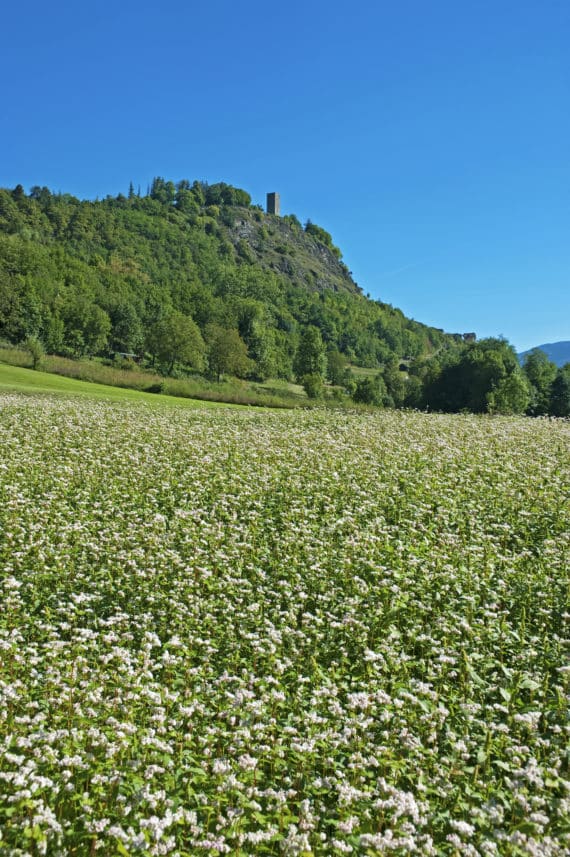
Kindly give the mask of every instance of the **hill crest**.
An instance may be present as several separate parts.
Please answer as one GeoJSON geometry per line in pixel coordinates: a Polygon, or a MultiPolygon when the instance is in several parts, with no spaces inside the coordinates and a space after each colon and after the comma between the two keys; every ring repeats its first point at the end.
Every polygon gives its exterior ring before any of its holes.
{"type": "Polygon", "coordinates": [[[570,341],[559,341],[552,343],[547,343],[539,345],[520,353],[519,358],[522,362],[526,356],[535,350],[543,351],[547,356],[551,362],[555,363],[559,368],[570,362],[570,341]]]}

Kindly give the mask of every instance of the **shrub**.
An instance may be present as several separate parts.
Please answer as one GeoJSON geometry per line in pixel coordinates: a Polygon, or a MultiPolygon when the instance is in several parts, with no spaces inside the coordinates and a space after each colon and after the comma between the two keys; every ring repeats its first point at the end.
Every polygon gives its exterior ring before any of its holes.
{"type": "Polygon", "coordinates": [[[28,336],[24,344],[25,350],[31,355],[32,363],[32,368],[35,370],[39,369],[43,358],[45,354],[45,350],[41,341],[35,336],[28,336]]]}
{"type": "Polygon", "coordinates": [[[353,400],[358,403],[379,406],[383,405],[386,394],[386,387],[381,376],[372,377],[371,375],[358,379],[354,393],[352,395],[353,400]]]}
{"type": "Polygon", "coordinates": [[[315,373],[304,375],[302,379],[302,385],[308,398],[313,399],[317,399],[322,398],[324,391],[324,386],[322,376],[315,373]]]}

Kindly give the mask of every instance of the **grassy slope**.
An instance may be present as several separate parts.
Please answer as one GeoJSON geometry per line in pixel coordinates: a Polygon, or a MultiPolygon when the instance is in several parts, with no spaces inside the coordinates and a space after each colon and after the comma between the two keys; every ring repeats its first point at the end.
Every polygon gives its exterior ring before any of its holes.
{"type": "MultiPolygon", "coordinates": [[[[146,370],[139,367],[135,370],[127,370],[92,359],[85,358],[78,360],[47,354],[42,360],[42,372],[75,380],[84,383],[101,385],[107,387],[127,389],[141,393],[148,393],[153,386],[160,386],[162,395],[179,398],[237,405],[253,405],[259,407],[293,407],[308,402],[302,386],[273,378],[265,382],[244,381],[229,377],[218,383],[195,377],[178,379],[159,375],[151,370],[146,370]]],[[[0,363],[31,370],[31,356],[24,349],[16,347],[3,347],[0,343],[0,363]]]]}
{"type": "Polygon", "coordinates": [[[134,390],[109,386],[90,382],[81,381],[74,379],[0,363],[0,392],[45,393],[53,394],[60,393],[71,395],[87,396],[91,398],[121,401],[134,401],[145,402],[155,406],[187,408],[206,407],[218,407],[223,403],[201,401],[164,395],[155,395],[134,390]]]}

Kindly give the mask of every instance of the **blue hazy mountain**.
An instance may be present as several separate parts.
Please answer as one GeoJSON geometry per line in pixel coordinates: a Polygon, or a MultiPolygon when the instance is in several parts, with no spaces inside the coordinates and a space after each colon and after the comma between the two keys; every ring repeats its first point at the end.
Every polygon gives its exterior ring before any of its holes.
{"type": "MultiPolygon", "coordinates": [[[[570,341],[559,341],[559,342],[543,344],[535,346],[546,354],[550,360],[560,367],[570,362],[570,341]]],[[[523,352],[518,355],[521,363],[524,361],[524,357],[535,349],[530,349],[527,351],[523,352]]]]}

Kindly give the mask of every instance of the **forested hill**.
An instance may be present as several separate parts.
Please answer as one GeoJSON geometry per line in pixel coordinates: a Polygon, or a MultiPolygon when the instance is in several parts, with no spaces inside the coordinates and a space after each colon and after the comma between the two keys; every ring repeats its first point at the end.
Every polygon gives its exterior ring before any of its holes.
{"type": "MultiPolygon", "coordinates": [[[[157,177],[146,195],[134,192],[91,202],[38,187],[0,190],[0,338],[16,343],[36,335],[50,352],[72,356],[118,353],[142,354],[156,351],[157,325],[174,314],[193,321],[203,342],[214,329],[230,331],[247,346],[249,372],[259,377],[292,377],[299,342],[306,328],[319,329],[325,348],[360,366],[379,367],[389,360],[427,356],[461,339],[408,319],[398,310],[363,296],[327,231],[309,222],[303,226],[294,215],[278,216],[263,213],[246,191],[224,184],[181,181],[176,184],[157,177]]],[[[189,351],[180,362],[192,365],[189,351]]]]}

